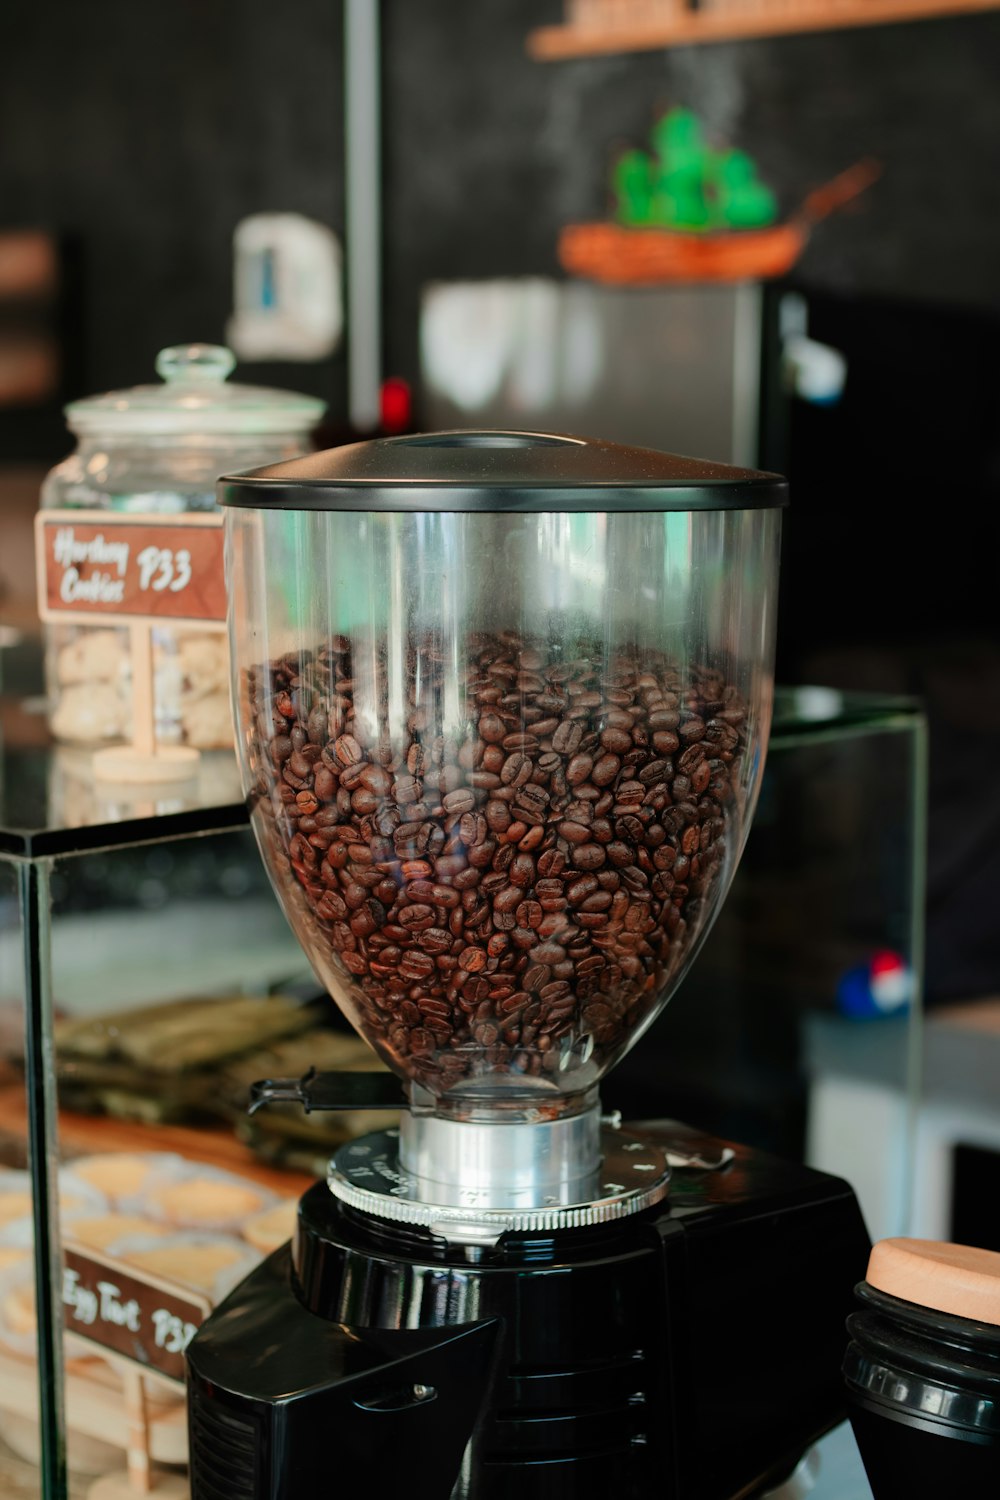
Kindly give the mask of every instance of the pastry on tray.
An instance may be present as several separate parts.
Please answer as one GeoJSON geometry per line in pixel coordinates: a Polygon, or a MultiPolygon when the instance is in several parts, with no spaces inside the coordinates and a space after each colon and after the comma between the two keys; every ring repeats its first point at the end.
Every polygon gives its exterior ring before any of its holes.
{"type": "Polygon", "coordinates": [[[127,1237],[109,1247],[108,1254],[150,1276],[188,1287],[203,1294],[213,1303],[220,1301],[260,1261],[260,1253],[235,1237],[184,1230],[161,1239],[138,1236],[127,1237]]]}
{"type": "MultiPolygon", "coordinates": [[[[0,1230],[21,1220],[31,1223],[33,1214],[33,1193],[30,1173],[25,1170],[0,1170],[0,1230]]],[[[60,1180],[59,1209],[61,1218],[67,1221],[81,1213],[101,1211],[106,1205],[105,1197],[89,1184],[68,1177],[60,1180]]]]}
{"type": "Polygon", "coordinates": [[[265,1255],[270,1254],[291,1238],[296,1224],[298,1201],[295,1197],[283,1200],[246,1221],[242,1230],[243,1238],[251,1245],[265,1255]]]}
{"type": "Polygon", "coordinates": [[[166,1228],[138,1215],[113,1212],[90,1218],[84,1217],[75,1219],[65,1226],[64,1238],[96,1252],[107,1252],[110,1245],[128,1236],[143,1234],[152,1236],[161,1235],[169,1232],[166,1228]]]}
{"type": "Polygon", "coordinates": [[[60,1057],[125,1062],[159,1075],[180,1073],[236,1056],[275,1038],[292,1035],[315,1023],[315,1013],[292,998],[281,996],[239,996],[228,998],[194,998],[101,1015],[83,1020],[61,1020],[55,1024],[55,1042],[60,1057]]]}
{"type": "Polygon", "coordinates": [[[114,1204],[133,1197],[140,1192],[151,1173],[181,1162],[181,1158],[173,1154],[149,1152],[107,1152],[73,1159],[68,1165],[67,1174],[88,1184],[114,1204]]]}
{"type": "Polygon", "coordinates": [[[151,1124],[208,1121],[219,1117],[218,1077],[220,1066],[265,1044],[316,1026],[321,1008],[284,996],[240,996],[228,998],[189,999],[78,1020],[60,1020],[55,1028],[60,1101],[62,1108],[151,1124]]]}
{"type": "Polygon", "coordinates": [[[181,1229],[239,1233],[247,1220],[275,1203],[277,1195],[250,1179],[202,1163],[181,1161],[177,1166],[150,1174],[140,1193],[125,1202],[129,1211],[155,1224],[181,1229]]]}
{"type": "MultiPolygon", "coordinates": [[[[0,1349],[6,1352],[29,1357],[35,1356],[37,1346],[34,1266],[31,1251],[26,1249],[20,1259],[11,1262],[0,1270],[0,1349]]],[[[67,1330],[63,1348],[67,1360],[88,1352],[91,1347],[78,1336],[67,1330]]]]}

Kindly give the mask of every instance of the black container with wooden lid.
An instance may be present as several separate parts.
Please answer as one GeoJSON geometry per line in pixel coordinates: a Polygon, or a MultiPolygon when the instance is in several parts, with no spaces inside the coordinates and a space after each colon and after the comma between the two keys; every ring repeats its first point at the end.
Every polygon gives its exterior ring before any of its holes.
{"type": "Polygon", "coordinates": [[[1000,1492],[1000,1254],[972,1247],[914,1239],[888,1239],[873,1247],[866,1280],[855,1289],[860,1308],[847,1319],[850,1339],[844,1362],[851,1422],[876,1500],[917,1500],[953,1494],[967,1500],[1000,1492]]]}

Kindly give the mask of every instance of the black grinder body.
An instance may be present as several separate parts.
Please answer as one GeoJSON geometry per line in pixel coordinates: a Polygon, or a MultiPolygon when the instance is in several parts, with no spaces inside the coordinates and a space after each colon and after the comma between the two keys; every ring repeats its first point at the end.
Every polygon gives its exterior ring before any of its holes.
{"type": "MultiPolygon", "coordinates": [[[[841,1362],[853,1288],[865,1271],[870,1244],[854,1194],[838,1179],[736,1146],[734,1159],[720,1171],[676,1170],[667,1203],[615,1223],[550,1234],[507,1234],[477,1259],[427,1232],[373,1220],[346,1208],[319,1182],[302,1197],[295,1241],[272,1255],[216,1309],[188,1347],[191,1500],[298,1500],[304,1496],[387,1496],[399,1490],[423,1500],[676,1500],[735,1500],[783,1477],[810,1443],[845,1415],[841,1362]]],[[[696,1153],[722,1145],[677,1124],[660,1122],[629,1128],[696,1153]]]]}

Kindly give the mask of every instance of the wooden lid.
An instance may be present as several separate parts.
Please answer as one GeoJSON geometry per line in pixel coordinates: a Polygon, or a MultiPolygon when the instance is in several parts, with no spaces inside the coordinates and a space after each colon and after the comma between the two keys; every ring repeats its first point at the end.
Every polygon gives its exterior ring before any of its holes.
{"type": "Polygon", "coordinates": [[[951,1243],[905,1238],[889,1238],[876,1243],[871,1252],[866,1279],[869,1285],[903,1300],[979,1322],[1000,1326],[1000,1253],[951,1243]]]}

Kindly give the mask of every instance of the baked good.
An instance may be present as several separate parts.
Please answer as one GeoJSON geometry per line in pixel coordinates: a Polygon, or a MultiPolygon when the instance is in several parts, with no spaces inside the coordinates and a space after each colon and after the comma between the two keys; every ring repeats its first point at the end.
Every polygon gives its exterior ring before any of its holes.
{"type": "MultiPolygon", "coordinates": [[[[177,648],[178,662],[183,679],[182,700],[194,701],[211,693],[223,693],[228,701],[229,687],[229,663],[228,640],[224,631],[214,633],[178,633],[177,648]]],[[[230,716],[230,738],[232,738],[232,721],[230,716]]]]}
{"type": "Polygon", "coordinates": [[[175,1236],[162,1245],[143,1248],[120,1247],[120,1258],[139,1269],[168,1281],[182,1283],[210,1296],[215,1291],[220,1277],[246,1263],[246,1247],[235,1240],[184,1238],[175,1236]]]}
{"type": "Polygon", "coordinates": [[[159,1236],[168,1233],[167,1228],[138,1215],[107,1213],[100,1216],[77,1218],[65,1227],[65,1237],[98,1252],[107,1252],[112,1244],[127,1237],[140,1235],[159,1236]]]}
{"type": "Polygon", "coordinates": [[[0,1192],[0,1227],[22,1218],[30,1218],[32,1214],[32,1196],[29,1187],[25,1189],[5,1192],[0,1192]]]}
{"type": "MultiPolygon", "coordinates": [[[[9,1224],[21,1219],[31,1219],[33,1212],[33,1202],[30,1187],[8,1191],[0,1191],[0,1229],[9,1224]]],[[[75,1193],[70,1190],[65,1190],[59,1194],[59,1205],[61,1214],[65,1217],[85,1209],[93,1204],[81,1193],[75,1193]]]]}
{"type": "Polygon", "coordinates": [[[141,1191],[151,1171],[159,1169],[169,1158],[156,1153],[124,1152],[101,1154],[75,1160],[69,1165],[73,1176],[80,1178],[113,1202],[130,1197],[141,1191]]]}
{"type": "Polygon", "coordinates": [[[269,1254],[290,1239],[295,1229],[297,1216],[298,1200],[291,1198],[283,1200],[249,1219],[242,1227],[242,1233],[245,1240],[264,1255],[269,1254]]]}
{"type": "Polygon", "coordinates": [[[34,1281],[29,1277],[13,1284],[7,1291],[2,1304],[2,1319],[11,1333],[21,1337],[33,1334],[36,1326],[35,1299],[34,1281]]]}
{"type": "Polygon", "coordinates": [[[124,631],[85,628],[58,651],[57,678],[62,686],[81,684],[88,686],[98,682],[118,682],[127,675],[130,663],[128,638],[124,631]]]}
{"type": "Polygon", "coordinates": [[[87,686],[72,686],[64,689],[51,717],[51,727],[54,735],[60,739],[82,744],[92,744],[123,737],[128,729],[128,707],[114,686],[106,683],[96,682],[87,686]]]}
{"type": "Polygon", "coordinates": [[[190,702],[182,700],[181,711],[181,727],[185,742],[197,748],[210,749],[226,747],[233,742],[233,721],[228,691],[208,694],[190,702]]]}
{"type": "Polygon", "coordinates": [[[270,1196],[267,1191],[250,1182],[193,1176],[184,1180],[151,1187],[145,1197],[145,1205],[152,1216],[178,1226],[197,1228],[220,1224],[240,1224],[249,1216],[258,1212],[268,1203],[270,1196]]]}

